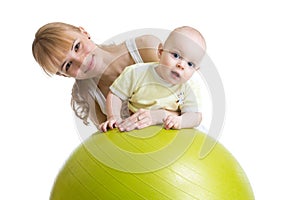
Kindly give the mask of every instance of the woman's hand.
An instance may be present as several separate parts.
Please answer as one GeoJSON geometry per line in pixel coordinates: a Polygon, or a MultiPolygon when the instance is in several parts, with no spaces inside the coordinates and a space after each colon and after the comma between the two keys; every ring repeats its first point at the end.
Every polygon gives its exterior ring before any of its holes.
{"type": "Polygon", "coordinates": [[[178,112],[167,111],[162,109],[158,110],[153,110],[139,109],[138,111],[129,117],[120,122],[117,126],[120,131],[130,131],[136,129],[140,129],[153,125],[164,124],[162,123],[167,124],[166,129],[175,128],[175,127],[179,127],[179,123],[178,125],[171,125],[170,123],[176,121],[171,120],[171,118],[166,121],[164,119],[167,115],[171,117],[173,116],[176,117],[180,117],[178,112]]]}
{"type": "Polygon", "coordinates": [[[122,131],[130,131],[136,129],[141,129],[155,124],[153,118],[153,113],[154,111],[143,109],[141,109],[129,117],[125,119],[120,123],[118,125],[119,130],[122,131]]]}

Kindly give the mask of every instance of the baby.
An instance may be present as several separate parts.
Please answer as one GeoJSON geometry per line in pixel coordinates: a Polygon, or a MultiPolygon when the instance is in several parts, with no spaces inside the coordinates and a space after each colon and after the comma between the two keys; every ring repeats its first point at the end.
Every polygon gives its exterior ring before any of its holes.
{"type": "Polygon", "coordinates": [[[173,129],[190,128],[198,126],[201,122],[202,118],[200,92],[199,85],[194,83],[190,79],[195,71],[199,70],[201,60],[204,55],[206,47],[205,41],[200,32],[191,27],[184,26],[175,29],[170,33],[164,44],[160,44],[158,50],[159,62],[141,63],[127,67],[111,86],[110,91],[107,97],[107,121],[99,125],[99,129],[105,132],[110,128],[117,128],[121,131],[129,131],[133,129],[138,129],[157,124],[163,124],[166,129],[173,129]],[[124,123],[126,119],[122,119],[120,114],[122,101],[128,101],[129,113],[133,115],[139,110],[143,109],[147,111],[152,110],[151,114],[143,114],[136,116],[128,124],[128,120],[124,123]],[[142,121],[150,117],[152,122],[145,125],[142,121]],[[153,110],[158,111],[157,116],[153,110]]]}

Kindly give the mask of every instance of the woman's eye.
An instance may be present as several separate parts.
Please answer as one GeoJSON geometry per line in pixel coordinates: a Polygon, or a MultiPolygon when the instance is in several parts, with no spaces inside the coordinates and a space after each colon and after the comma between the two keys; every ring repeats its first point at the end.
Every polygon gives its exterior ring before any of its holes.
{"type": "Polygon", "coordinates": [[[72,62],[73,61],[71,61],[67,63],[65,67],[65,71],[67,72],[71,66],[72,62]]]}
{"type": "Polygon", "coordinates": [[[76,53],[80,47],[80,42],[79,42],[75,45],[74,49],[76,53]]]}

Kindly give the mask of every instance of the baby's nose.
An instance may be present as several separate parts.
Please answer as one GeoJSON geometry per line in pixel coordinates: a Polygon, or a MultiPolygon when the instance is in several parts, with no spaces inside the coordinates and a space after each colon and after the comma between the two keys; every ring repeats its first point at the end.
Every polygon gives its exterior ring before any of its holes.
{"type": "Polygon", "coordinates": [[[185,69],[184,64],[182,60],[178,61],[176,65],[179,69],[184,70],[185,69]]]}

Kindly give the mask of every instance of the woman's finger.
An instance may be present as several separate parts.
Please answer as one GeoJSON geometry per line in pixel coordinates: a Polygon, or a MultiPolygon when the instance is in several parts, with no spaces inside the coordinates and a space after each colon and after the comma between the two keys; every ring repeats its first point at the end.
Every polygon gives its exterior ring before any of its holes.
{"type": "Polygon", "coordinates": [[[147,127],[151,125],[151,120],[147,117],[142,119],[137,122],[136,123],[136,127],[137,129],[141,129],[147,127]]]}

